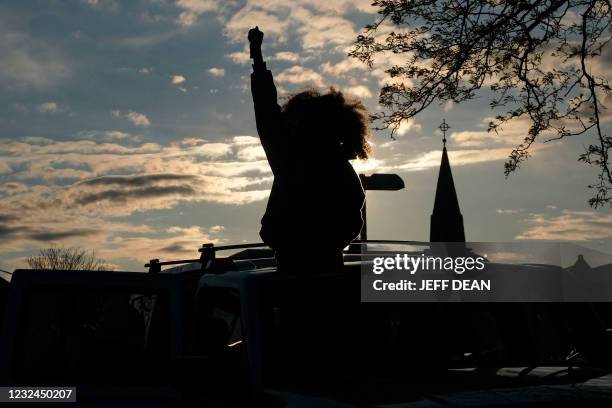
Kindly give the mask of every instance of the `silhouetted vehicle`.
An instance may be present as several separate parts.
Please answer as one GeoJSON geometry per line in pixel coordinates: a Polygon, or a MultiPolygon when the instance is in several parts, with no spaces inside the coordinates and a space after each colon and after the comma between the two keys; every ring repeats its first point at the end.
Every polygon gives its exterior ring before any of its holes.
{"type": "MultiPolygon", "coordinates": [[[[123,403],[132,406],[364,406],[430,406],[470,402],[481,406],[501,405],[562,406],[566,402],[605,406],[612,395],[612,379],[598,361],[587,361],[576,348],[569,332],[549,315],[551,305],[525,304],[487,305],[461,304],[361,303],[359,296],[362,257],[354,247],[346,252],[343,272],[327,273],[316,261],[316,251],[304,252],[304,262],[312,264],[313,274],[277,273],[273,253],[262,244],[219,247],[204,245],[200,259],[149,263],[150,273],[16,270],[12,281],[5,334],[1,348],[2,385],[77,385],[77,399],[82,405],[103,406],[123,403]],[[216,257],[221,249],[243,250],[227,257],[216,257]],[[162,266],[182,264],[162,271],[162,266]]],[[[399,242],[417,253],[426,250],[430,243],[399,242]]]]}

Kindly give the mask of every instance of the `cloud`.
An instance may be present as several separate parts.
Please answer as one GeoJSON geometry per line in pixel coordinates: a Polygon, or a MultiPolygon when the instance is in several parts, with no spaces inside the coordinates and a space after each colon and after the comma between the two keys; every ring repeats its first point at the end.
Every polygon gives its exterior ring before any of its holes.
{"type": "Polygon", "coordinates": [[[199,138],[195,137],[188,137],[190,138],[185,138],[179,142],[183,145],[188,146],[196,146],[204,144],[208,142],[206,139],[199,138]]]}
{"type": "MultiPolygon", "coordinates": [[[[232,42],[240,42],[245,41],[248,30],[254,26],[258,26],[265,30],[265,34],[268,42],[285,42],[287,39],[286,35],[289,27],[289,22],[286,15],[282,16],[278,16],[271,12],[262,9],[249,3],[245,7],[234,13],[230,19],[225,23],[225,34],[232,42]]],[[[286,10],[281,4],[278,10],[286,10]]]]}
{"type": "Polygon", "coordinates": [[[128,146],[90,141],[56,141],[47,138],[31,137],[19,141],[7,140],[0,144],[0,163],[8,163],[12,169],[8,181],[0,184],[0,253],[30,252],[53,243],[97,249],[102,257],[119,261],[123,259],[145,261],[154,257],[179,257],[195,251],[204,242],[222,242],[223,226],[214,226],[204,230],[198,227],[161,231],[145,225],[135,225],[117,222],[118,217],[126,217],[134,213],[172,208],[182,202],[212,202],[230,205],[241,205],[266,199],[271,183],[271,174],[266,159],[257,159],[258,138],[243,135],[230,138],[224,142],[211,143],[202,138],[192,137],[167,145],[155,144],[128,146]],[[54,172],[75,177],[76,181],[56,183],[54,172]]]}
{"type": "Polygon", "coordinates": [[[266,157],[265,151],[261,145],[253,145],[247,146],[242,148],[237,151],[237,158],[244,161],[253,161],[265,159],[266,157]]]}
{"type": "MultiPolygon", "coordinates": [[[[39,159],[43,156],[51,156],[55,159],[56,155],[60,154],[78,158],[81,155],[101,155],[108,154],[125,155],[155,153],[159,152],[163,149],[160,145],[153,143],[147,143],[137,146],[125,146],[113,143],[99,143],[95,141],[88,140],[68,141],[55,141],[51,139],[43,138],[38,138],[42,140],[26,140],[18,141],[7,139],[0,139],[0,155],[5,154],[13,157],[6,158],[7,162],[14,161],[21,161],[31,159],[39,159]]],[[[80,157],[84,160],[87,158],[80,157]]]]}
{"type": "MultiPolygon", "coordinates": [[[[53,241],[59,241],[71,238],[81,238],[89,236],[96,235],[96,231],[89,229],[78,229],[64,228],[60,231],[51,231],[44,228],[40,228],[25,226],[16,226],[10,227],[6,226],[0,226],[0,242],[5,243],[9,240],[22,239],[33,241],[40,241],[44,242],[53,241]]],[[[5,221],[13,221],[13,219],[9,217],[5,217],[5,221]]]]}
{"type": "MultiPolygon", "coordinates": [[[[68,216],[63,212],[53,212],[55,202],[47,206],[47,210],[54,213],[50,215],[42,214],[36,218],[27,213],[13,211],[16,210],[8,205],[5,209],[6,213],[0,216],[3,222],[0,226],[0,241],[3,252],[13,252],[39,248],[43,245],[50,245],[65,242],[70,242],[74,245],[93,247],[98,248],[107,231],[111,230],[115,233],[143,233],[152,231],[147,226],[137,226],[105,220],[80,216],[68,216]]],[[[31,193],[21,197],[34,197],[31,193]]],[[[23,208],[28,208],[31,212],[33,207],[23,206],[23,208]]]]}
{"type": "Polygon", "coordinates": [[[236,136],[232,138],[233,143],[236,145],[249,145],[258,144],[260,143],[259,138],[251,136],[236,136]]]}
{"type": "Polygon", "coordinates": [[[454,145],[465,147],[474,147],[495,144],[503,143],[504,139],[499,135],[494,132],[480,131],[461,131],[459,132],[452,132],[450,135],[450,139],[454,145]]]}
{"type": "Polygon", "coordinates": [[[12,172],[12,170],[8,163],[4,162],[0,162],[0,174],[7,174],[11,172],[12,172]]]}
{"type": "Polygon", "coordinates": [[[238,51],[238,52],[234,52],[224,55],[228,58],[234,62],[234,63],[243,65],[248,63],[251,59],[248,51],[238,51]]]}
{"type": "Polygon", "coordinates": [[[213,143],[209,142],[209,143],[200,144],[196,146],[194,146],[191,150],[192,153],[211,158],[220,158],[229,155],[232,151],[232,145],[227,143],[213,143]]]}
{"type": "Polygon", "coordinates": [[[318,73],[308,68],[296,65],[289,68],[283,71],[275,76],[275,80],[280,84],[286,83],[289,84],[310,84],[316,87],[323,87],[324,85],[322,76],[318,73]]]}
{"type": "Polygon", "coordinates": [[[19,86],[25,86],[37,88],[45,88],[59,84],[71,77],[73,73],[73,65],[70,59],[54,44],[33,37],[25,32],[8,29],[8,25],[0,16],[0,56],[0,82],[10,87],[19,86]]]}
{"type": "Polygon", "coordinates": [[[130,133],[116,130],[102,131],[91,130],[89,131],[82,131],[77,134],[84,139],[89,139],[109,141],[116,142],[139,142],[142,136],[130,133]]]}
{"type": "MultiPolygon", "coordinates": [[[[244,44],[247,31],[257,24],[265,33],[265,42],[267,50],[272,50],[268,56],[271,61],[288,62],[295,65],[280,73],[275,72],[275,78],[279,84],[308,85],[319,87],[326,85],[335,85],[360,98],[368,98],[373,96],[373,92],[363,83],[369,79],[362,74],[368,69],[366,65],[353,58],[347,58],[346,54],[356,39],[357,33],[353,14],[356,10],[369,13],[378,10],[369,4],[369,0],[351,1],[329,1],[309,0],[297,2],[289,2],[277,0],[256,1],[247,0],[238,8],[228,7],[225,13],[219,14],[219,20],[225,24],[225,34],[231,42],[244,44]],[[317,59],[317,69],[304,64],[317,59]],[[290,39],[292,47],[297,42],[298,49],[286,50],[290,39]],[[350,71],[357,72],[359,76],[351,78],[346,76],[350,71]]],[[[248,51],[245,49],[225,55],[237,64],[246,65],[249,61],[248,51]]],[[[278,90],[281,95],[292,91],[290,87],[278,86],[278,90]]]]}
{"type": "Polygon", "coordinates": [[[53,232],[47,231],[34,232],[30,231],[26,234],[29,238],[33,240],[46,242],[49,241],[56,241],[63,240],[69,238],[80,238],[97,234],[96,231],[89,229],[67,229],[69,230],[53,232]]]}
{"type": "Polygon", "coordinates": [[[50,102],[45,102],[38,105],[37,106],[37,110],[41,113],[55,113],[58,111],[58,107],[57,103],[53,101],[48,101],[50,102]]]}
{"type": "Polygon", "coordinates": [[[86,180],[77,184],[79,185],[94,186],[107,186],[111,185],[133,187],[146,187],[158,182],[173,181],[193,180],[195,176],[191,175],[171,174],[147,174],[149,175],[125,176],[105,176],[87,180],[86,180]]]}
{"type": "MultiPolygon", "coordinates": [[[[491,134],[485,131],[469,131],[453,132],[449,138],[449,143],[452,147],[448,154],[453,167],[488,162],[507,160],[512,149],[523,137],[529,125],[527,121],[517,120],[515,124],[507,126],[508,130],[500,129],[499,134],[491,134]]],[[[376,171],[417,171],[440,167],[441,150],[434,150],[422,152],[415,156],[404,153],[405,141],[403,137],[395,141],[390,141],[380,144],[379,148],[392,150],[395,154],[378,162],[376,171]]],[[[397,134],[401,136],[413,132],[420,132],[422,126],[412,120],[402,122],[397,134]]],[[[538,144],[531,147],[531,152],[535,154],[536,152],[553,147],[553,144],[538,144]]],[[[481,122],[480,126],[488,126],[488,117],[481,122]]]]}
{"type": "Polygon", "coordinates": [[[164,260],[170,260],[190,258],[197,258],[199,255],[197,251],[203,243],[223,243],[223,239],[213,232],[206,232],[200,227],[177,227],[168,228],[164,231],[160,230],[150,236],[117,236],[107,238],[104,246],[97,254],[106,259],[127,259],[139,261],[143,264],[154,258],[164,260]]]}
{"type": "Polygon", "coordinates": [[[274,59],[282,61],[297,62],[299,59],[299,55],[296,53],[288,51],[284,51],[280,52],[277,52],[273,57],[274,59]]]}
{"type": "Polygon", "coordinates": [[[15,216],[9,215],[0,214],[0,223],[6,224],[7,223],[13,221],[17,219],[15,216]]]}
{"type": "Polygon", "coordinates": [[[325,0],[304,0],[300,3],[310,6],[315,10],[322,13],[345,13],[355,9],[361,12],[368,13],[376,13],[378,9],[372,6],[372,0],[337,0],[333,1],[325,0]]]}
{"type": "Polygon", "coordinates": [[[341,76],[355,70],[362,71],[366,71],[368,66],[354,58],[345,58],[335,63],[327,62],[321,65],[322,72],[329,75],[337,76],[341,76]]]}
{"type": "Polygon", "coordinates": [[[494,117],[484,117],[481,121],[478,127],[484,130],[471,130],[455,132],[451,132],[449,139],[451,140],[453,144],[462,147],[497,146],[515,146],[522,142],[528,133],[529,128],[531,124],[530,120],[526,118],[516,118],[502,127],[498,128],[497,132],[487,130],[490,122],[495,121],[494,117]]]}
{"type": "Polygon", "coordinates": [[[213,67],[213,68],[208,69],[208,73],[214,77],[223,77],[225,74],[225,70],[222,68],[213,67]]]}
{"type": "Polygon", "coordinates": [[[157,31],[128,36],[124,35],[110,38],[109,42],[121,46],[139,50],[148,47],[153,47],[168,41],[182,32],[179,28],[174,30],[157,31]]]}
{"type": "Polygon", "coordinates": [[[359,86],[354,86],[346,88],[343,89],[343,91],[350,95],[352,95],[359,98],[369,98],[373,96],[372,92],[371,92],[367,86],[361,85],[357,85],[359,86]]]}
{"type": "Polygon", "coordinates": [[[107,131],[102,134],[107,137],[113,139],[121,139],[133,138],[137,137],[126,132],[118,131],[107,131]]]}
{"type": "Polygon", "coordinates": [[[581,241],[603,239],[612,237],[612,214],[605,214],[592,211],[581,211],[563,210],[560,215],[550,217],[540,214],[531,214],[524,222],[527,228],[517,236],[516,239],[545,240],[564,241],[562,240],[581,241]]]}
{"type": "Polygon", "coordinates": [[[409,118],[411,119],[403,120],[400,124],[400,125],[397,130],[397,135],[402,136],[403,136],[412,131],[417,131],[417,132],[421,130],[421,125],[416,122],[413,118],[409,118]]]}
{"type": "Polygon", "coordinates": [[[115,0],[81,0],[81,3],[100,9],[104,9],[108,11],[112,11],[115,12],[119,11],[120,8],[118,2],[117,4],[115,0]]]}
{"type": "Polygon", "coordinates": [[[171,78],[172,84],[178,84],[182,83],[186,81],[186,79],[184,76],[180,75],[173,75],[171,78]]]}
{"type": "Polygon", "coordinates": [[[274,0],[264,2],[247,0],[243,7],[230,13],[231,17],[226,21],[225,32],[230,39],[235,42],[243,41],[248,29],[257,25],[264,30],[271,44],[285,43],[288,38],[298,38],[303,50],[312,50],[337,47],[344,48],[351,45],[356,37],[356,33],[351,22],[344,16],[354,9],[376,11],[364,1],[355,2],[347,1],[329,1],[325,2],[314,0],[299,2],[289,2],[274,0]]]}
{"type": "Polygon", "coordinates": [[[131,200],[150,198],[179,197],[190,197],[196,195],[196,191],[191,186],[185,185],[172,185],[168,186],[152,186],[132,189],[116,190],[115,189],[92,193],[81,194],[73,200],[75,205],[85,206],[91,204],[96,204],[102,201],[109,201],[114,205],[123,204],[131,200]]]}
{"type": "Polygon", "coordinates": [[[138,112],[132,111],[122,112],[118,110],[114,110],[110,113],[115,117],[128,119],[131,122],[136,126],[143,127],[147,127],[151,125],[150,121],[146,115],[138,112]]]}
{"type": "Polygon", "coordinates": [[[508,215],[517,214],[523,211],[523,209],[521,208],[519,209],[497,209],[496,212],[498,214],[504,215],[508,215]]]}
{"type": "MultiPolygon", "coordinates": [[[[453,167],[500,160],[506,160],[509,152],[507,148],[500,148],[496,149],[474,149],[454,150],[448,151],[449,159],[453,167]]],[[[395,164],[387,163],[388,168],[397,170],[414,171],[422,170],[439,167],[442,153],[439,149],[419,154],[415,158],[405,159],[396,158],[400,163],[395,164]]]]}
{"type": "MultiPolygon", "coordinates": [[[[102,221],[96,218],[71,218],[60,215],[55,219],[30,219],[26,218],[16,219],[9,217],[5,217],[6,223],[0,225],[0,241],[3,253],[28,251],[35,252],[38,248],[54,245],[76,246],[84,248],[96,248],[97,254],[103,258],[117,260],[126,259],[143,263],[149,259],[155,257],[174,258],[180,257],[190,251],[195,253],[200,245],[205,242],[219,242],[223,241],[217,234],[214,239],[197,227],[187,228],[177,231],[169,232],[143,225],[134,225],[106,220],[102,221]],[[88,227],[66,227],[75,223],[81,223],[88,227]]],[[[24,259],[13,259],[14,263],[24,265],[24,259]]]]}
{"type": "Polygon", "coordinates": [[[27,191],[28,191],[28,186],[26,184],[18,182],[8,182],[0,184],[0,194],[9,195],[23,193],[27,191]]]}
{"type": "Polygon", "coordinates": [[[218,11],[222,3],[222,2],[215,0],[178,0],[175,4],[177,7],[183,10],[176,19],[177,24],[184,27],[189,27],[195,24],[199,16],[204,13],[218,11]]]}
{"type": "Polygon", "coordinates": [[[136,146],[124,146],[87,140],[77,141],[55,141],[44,138],[30,138],[24,141],[7,141],[0,144],[0,163],[6,163],[10,180],[0,185],[0,208],[13,208],[15,214],[20,214],[27,205],[29,213],[41,217],[74,212],[91,216],[98,214],[101,218],[128,215],[136,211],[169,208],[181,201],[207,201],[234,204],[242,204],[263,199],[267,194],[269,188],[261,188],[261,182],[267,182],[270,172],[257,138],[249,136],[237,136],[225,142],[210,143],[200,138],[191,138],[165,146],[150,143],[136,146]],[[42,180],[50,180],[47,186],[23,184],[24,180],[33,183],[42,180]],[[64,180],[55,185],[53,180],[64,180]]]}
{"type": "Polygon", "coordinates": [[[185,27],[189,27],[193,25],[194,25],[197,20],[198,15],[195,13],[187,11],[180,13],[176,21],[178,25],[185,27]]]}
{"type": "Polygon", "coordinates": [[[353,43],[357,35],[351,22],[344,17],[325,14],[314,14],[305,9],[297,9],[291,14],[299,23],[297,31],[301,36],[302,47],[307,50],[312,49],[316,49],[327,48],[331,46],[340,46],[341,49],[353,43]]]}
{"type": "Polygon", "coordinates": [[[71,185],[59,193],[58,198],[60,206],[70,211],[75,211],[81,213],[86,212],[91,216],[97,215],[102,217],[115,216],[126,216],[135,212],[149,211],[155,209],[170,209],[180,202],[193,201],[205,201],[229,204],[243,204],[260,200],[267,195],[267,191],[250,189],[251,185],[256,186],[261,180],[238,176],[232,177],[193,175],[185,175],[181,177],[169,177],[163,175],[131,176],[125,176],[121,179],[117,179],[113,176],[104,176],[91,183],[86,181],[71,185]]]}
{"type": "Polygon", "coordinates": [[[443,110],[444,112],[448,112],[452,110],[454,108],[454,104],[455,105],[453,100],[448,100],[444,105],[443,110]]]}

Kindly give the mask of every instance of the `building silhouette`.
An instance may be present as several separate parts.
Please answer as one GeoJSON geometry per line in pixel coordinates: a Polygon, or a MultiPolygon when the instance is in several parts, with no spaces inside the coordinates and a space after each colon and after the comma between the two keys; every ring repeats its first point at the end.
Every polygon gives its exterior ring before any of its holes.
{"type": "Polygon", "coordinates": [[[450,128],[443,119],[443,123],[439,126],[443,133],[443,147],[433,210],[430,221],[430,242],[465,242],[465,236],[463,220],[459,205],[449,160],[446,147],[446,131],[450,128]]]}

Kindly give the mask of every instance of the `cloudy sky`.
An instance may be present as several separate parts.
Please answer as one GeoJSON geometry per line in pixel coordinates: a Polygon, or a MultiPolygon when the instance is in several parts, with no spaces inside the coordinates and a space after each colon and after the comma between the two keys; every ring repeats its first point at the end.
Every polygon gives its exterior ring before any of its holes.
{"type": "MultiPolygon", "coordinates": [[[[372,111],[377,109],[376,96],[385,76],[383,71],[396,57],[383,58],[371,70],[346,55],[359,30],[377,16],[367,0],[237,1],[197,0],[80,0],[2,1],[0,10],[0,268],[11,269],[25,265],[24,258],[51,244],[95,248],[100,256],[122,269],[141,270],[144,262],[150,258],[172,259],[197,256],[197,248],[204,242],[232,243],[258,242],[259,223],[272,178],[256,135],[248,77],[250,70],[245,40],[248,29],[257,24],[265,32],[264,53],[282,95],[307,85],[336,87],[363,100],[372,111]]],[[[533,157],[507,181],[503,174],[503,163],[515,142],[523,137],[527,124],[517,121],[498,136],[486,133],[488,97],[484,93],[480,99],[457,106],[436,106],[402,127],[398,140],[391,141],[387,132],[374,134],[374,158],[354,165],[362,172],[399,172],[408,186],[401,192],[368,193],[369,238],[427,240],[442,139],[437,127],[444,116],[451,126],[449,149],[468,241],[507,241],[527,239],[564,239],[608,242],[612,236],[612,213],[606,209],[594,211],[588,207],[588,186],[597,173],[576,160],[589,138],[536,144],[533,157]]]]}

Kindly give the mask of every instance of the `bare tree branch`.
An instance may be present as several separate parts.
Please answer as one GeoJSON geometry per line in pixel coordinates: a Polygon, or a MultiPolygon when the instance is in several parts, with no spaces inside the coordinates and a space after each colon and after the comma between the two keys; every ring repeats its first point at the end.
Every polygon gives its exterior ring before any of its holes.
{"type": "Polygon", "coordinates": [[[103,260],[96,257],[94,250],[89,251],[76,247],[67,248],[61,247],[50,247],[39,250],[39,255],[28,257],[27,262],[30,268],[42,270],[74,270],[97,271],[113,270],[113,267],[109,265],[103,260]]]}

